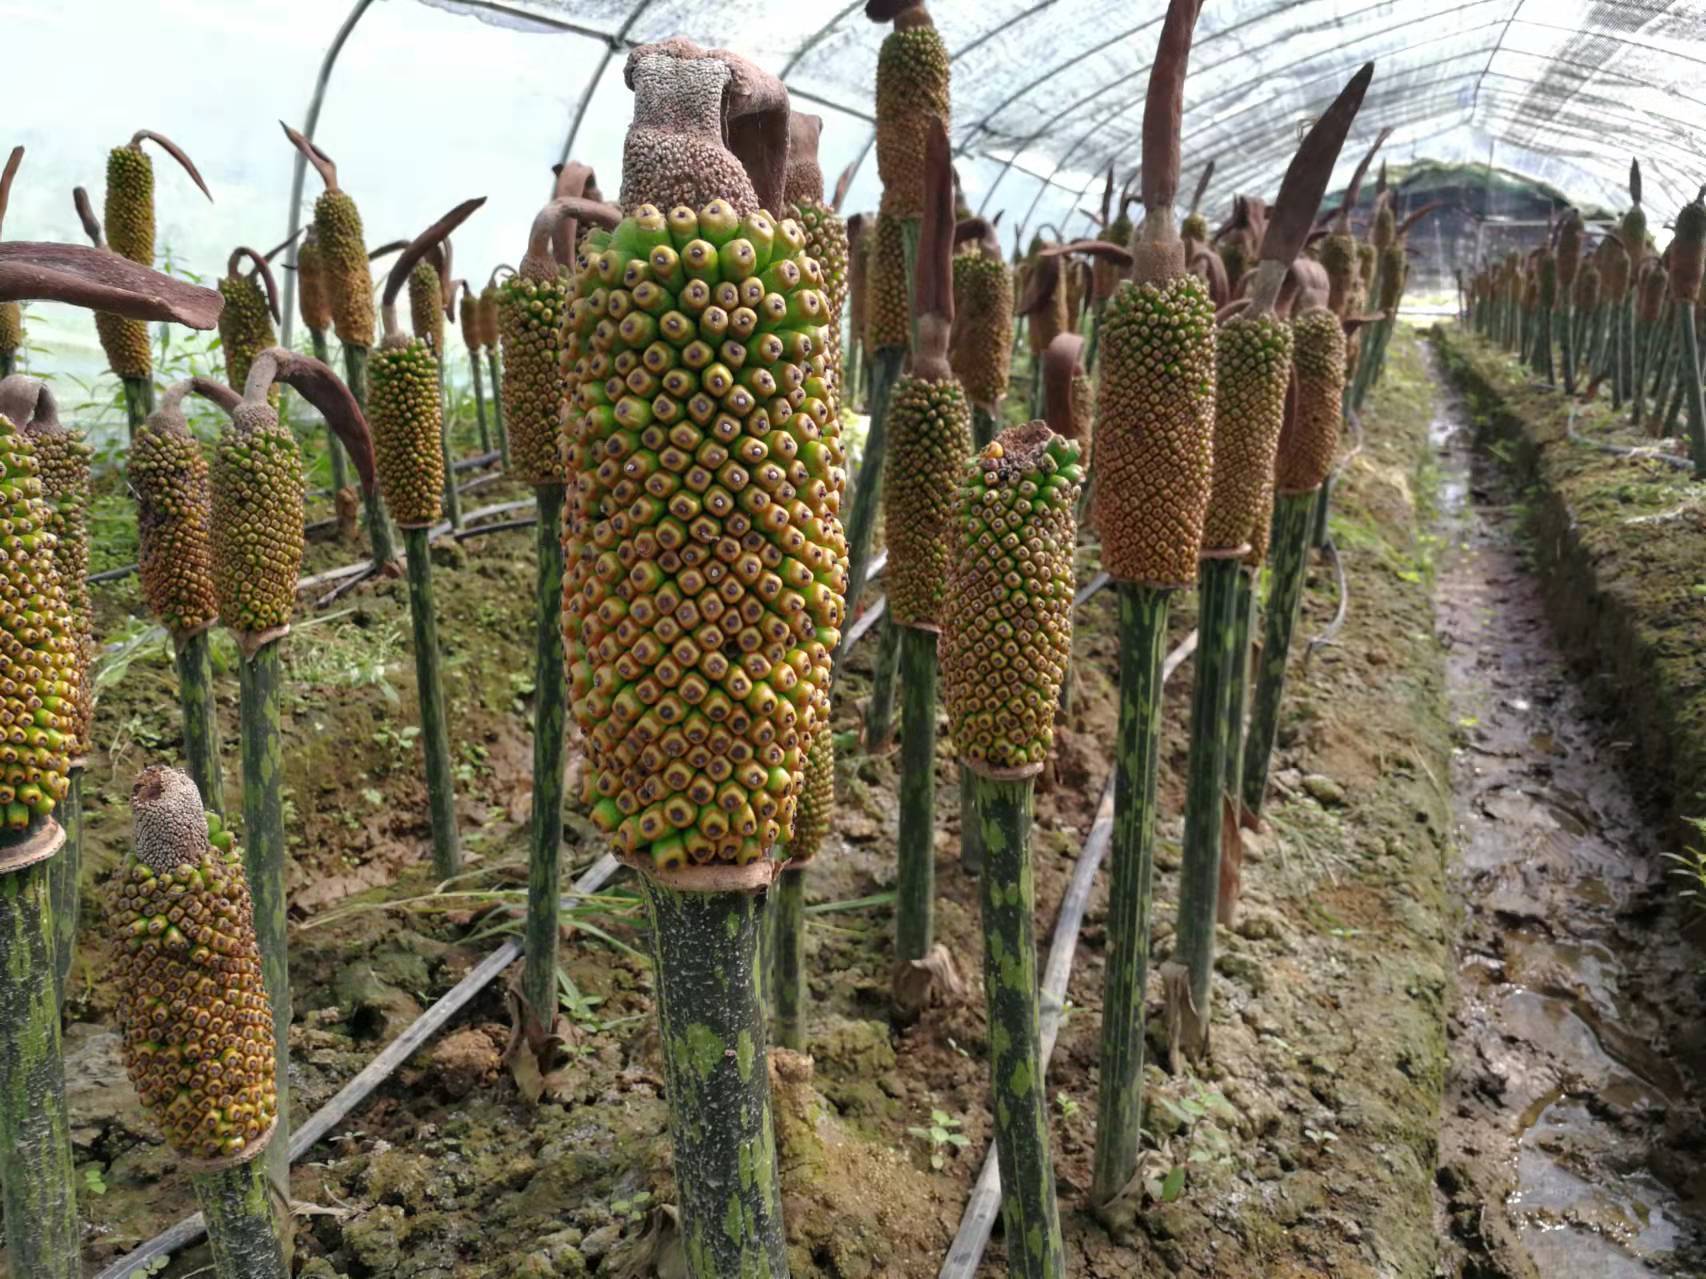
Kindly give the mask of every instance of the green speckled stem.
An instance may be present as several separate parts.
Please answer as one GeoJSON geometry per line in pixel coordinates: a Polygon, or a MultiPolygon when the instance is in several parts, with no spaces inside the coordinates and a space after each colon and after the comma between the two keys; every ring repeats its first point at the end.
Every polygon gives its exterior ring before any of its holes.
{"type": "Polygon", "coordinates": [[[273,640],[240,661],[240,721],[243,815],[241,847],[254,910],[254,919],[266,986],[274,1019],[278,1126],[265,1154],[266,1169],[279,1186],[289,1185],[289,1137],[288,1032],[292,1020],[286,913],[286,865],[288,857],[283,815],[282,716],[281,694],[282,682],[281,640],[273,640]]]}
{"type": "MultiPolygon", "coordinates": [[[[363,493],[364,510],[375,568],[381,569],[396,562],[398,558],[392,524],[378,487],[375,483],[370,490],[363,493]]],[[[365,414],[367,393],[368,348],[345,344],[343,349],[347,386],[365,414]]]]}
{"type": "Polygon", "coordinates": [[[979,874],[984,860],[984,849],[982,839],[982,829],[977,814],[976,793],[971,770],[962,765],[959,770],[961,867],[969,874],[979,874]]]}
{"type": "Polygon", "coordinates": [[[893,741],[895,690],[899,657],[899,629],[889,615],[885,615],[878,625],[878,646],[873,668],[871,692],[866,712],[865,731],[865,746],[868,753],[879,753],[887,750],[893,741]]]}
{"type": "Polygon", "coordinates": [[[1183,1027],[1183,1043],[1176,1046],[1194,1059],[1207,1055],[1210,1001],[1221,865],[1227,706],[1234,664],[1235,606],[1241,567],[1235,559],[1210,559],[1201,563],[1199,583],[1199,639],[1196,651],[1184,828],[1176,934],[1172,962],[1188,968],[1190,1008],[1169,1023],[1183,1027]]]}
{"type": "Polygon", "coordinates": [[[806,1044],[805,1017],[809,992],[805,982],[804,919],[804,889],[807,869],[801,866],[783,870],[773,887],[769,904],[773,1006],[776,1040],[778,1046],[803,1052],[806,1044]]]}
{"type": "Polygon", "coordinates": [[[990,409],[981,405],[974,405],[972,419],[974,451],[979,452],[991,442],[997,432],[997,423],[990,409]]]}
{"type": "Polygon", "coordinates": [[[1271,575],[1262,643],[1247,736],[1241,800],[1244,811],[1259,815],[1265,795],[1272,752],[1276,741],[1289,652],[1304,586],[1310,522],[1317,495],[1312,492],[1279,495],[1276,503],[1270,553],[1271,575]]]}
{"type": "Polygon", "coordinates": [[[201,792],[205,808],[224,817],[225,809],[217,709],[214,693],[210,631],[204,630],[175,642],[175,656],[186,756],[189,772],[201,792]]]}
{"type": "MultiPolygon", "coordinates": [[[[328,426],[326,432],[332,490],[336,493],[351,486],[350,463],[344,447],[334,431],[328,426]]],[[[309,329],[313,357],[330,368],[330,357],[328,335],[325,329],[309,329]]]]}
{"type": "Polygon", "coordinates": [[[491,447],[483,382],[482,364],[477,351],[470,350],[469,354],[480,450],[482,454],[489,452],[491,447]]]}
{"type": "Polygon", "coordinates": [[[222,1171],[191,1174],[191,1182],[207,1225],[217,1279],[288,1279],[289,1269],[272,1196],[266,1180],[264,1157],[222,1171]]]}
{"type": "Polygon", "coordinates": [[[900,642],[902,741],[900,765],[897,901],[896,905],[897,963],[925,959],[933,945],[934,851],[934,763],[936,739],[937,668],[937,634],[912,627],[899,627],[900,642]]]}
{"type": "Polygon", "coordinates": [[[0,351],[0,378],[11,376],[16,370],[16,352],[12,350],[0,351]]]}
{"type": "MultiPolygon", "coordinates": [[[[869,427],[857,477],[853,487],[850,511],[846,522],[849,548],[849,566],[847,599],[849,615],[856,615],[859,599],[865,583],[873,546],[876,519],[878,514],[886,435],[886,419],[891,393],[906,353],[900,348],[877,348],[873,359],[869,407],[869,427]]],[[[845,656],[845,640],[837,661],[845,656]]]]}
{"type": "Polygon", "coordinates": [[[1029,846],[1034,780],[998,781],[977,775],[973,783],[986,853],[981,889],[985,979],[994,1119],[1009,1274],[1017,1279],[1062,1279],[1066,1272],[1049,1132],[1048,1102],[1040,1045],[1039,983],[1034,930],[1036,892],[1029,846]]]}
{"type": "Polygon", "coordinates": [[[454,468],[451,435],[450,407],[446,391],[446,375],[442,357],[435,357],[435,364],[440,405],[440,426],[439,430],[443,479],[442,498],[446,515],[453,529],[461,529],[463,525],[461,497],[457,485],[457,476],[454,468]]]}
{"type": "Polygon", "coordinates": [[[1561,307],[1560,337],[1562,372],[1565,389],[1567,394],[1573,395],[1575,390],[1575,317],[1572,305],[1566,304],[1561,307]]]}
{"type": "MultiPolygon", "coordinates": [[[[1251,663],[1250,635],[1255,622],[1256,606],[1253,571],[1244,566],[1239,573],[1232,606],[1233,644],[1223,732],[1224,740],[1223,792],[1236,814],[1241,810],[1241,790],[1245,749],[1251,663]]],[[[1222,850],[1223,862],[1216,919],[1229,926],[1235,919],[1242,874],[1242,849],[1238,846],[1222,850]]]]}
{"type": "Polygon", "coordinates": [[[507,472],[510,467],[510,451],[503,411],[500,389],[502,385],[501,376],[501,357],[497,346],[492,346],[487,353],[490,386],[494,389],[491,399],[492,420],[496,435],[502,469],[507,472]]]}
{"type": "Polygon", "coordinates": [[[524,1028],[537,1052],[554,1026],[557,1003],[557,946],[559,926],[560,858],[563,830],[565,708],[567,704],[561,625],[561,598],[564,561],[559,525],[566,492],[561,484],[535,486],[539,515],[536,528],[536,593],[533,796],[530,830],[529,884],[523,984],[524,1028]]]}
{"type": "Polygon", "coordinates": [[[1122,582],[1118,587],[1120,650],[1119,704],[1114,761],[1116,771],[1114,824],[1109,852],[1110,884],[1106,929],[1108,951],[1104,979],[1097,1128],[1091,1201],[1096,1206],[1108,1205],[1130,1181],[1136,1170],[1140,1143],[1144,1049],[1144,1007],[1150,944],[1157,778],[1162,734],[1161,712],[1170,590],[1122,582]]]}
{"type": "Polygon", "coordinates": [[[125,377],[121,379],[130,436],[134,437],[135,431],[155,409],[155,394],[152,376],[140,378],[125,377]]]}
{"type": "Polygon", "coordinates": [[[61,855],[0,876],[0,1186],[3,1190],[6,1255],[16,1279],[72,1279],[82,1273],[78,1258],[80,1236],[73,1189],[73,1162],[64,1089],[60,1015],[54,971],[54,935],[51,900],[54,861],[61,855]]]}
{"type": "Polygon", "coordinates": [[[680,892],[642,877],[652,917],[659,1017],[685,1259],[691,1279],[786,1279],[788,1273],[770,1096],[764,1016],[757,962],[763,899],[749,894],[680,892]]]}
{"type": "Polygon", "coordinates": [[[416,527],[404,530],[411,618],[432,840],[434,874],[443,879],[459,873],[462,868],[448,730],[448,715],[441,675],[428,529],[416,527]]]}
{"type": "Polygon", "coordinates": [[[1540,310],[1537,328],[1536,369],[1537,374],[1544,379],[1549,386],[1555,385],[1554,367],[1552,349],[1552,333],[1553,327],[1552,308],[1545,307],[1540,310]]]}
{"type": "Polygon", "coordinates": [[[1684,301],[1677,304],[1681,349],[1683,395],[1686,405],[1690,445],[1696,479],[1706,479],[1706,406],[1703,402],[1701,364],[1693,303],[1684,301]]]}
{"type": "Polygon", "coordinates": [[[59,1003],[63,1007],[68,994],[69,975],[75,948],[80,906],[80,879],[82,860],[83,822],[82,800],[84,767],[74,767],[69,772],[67,797],[56,807],[55,814],[65,833],[65,844],[49,863],[53,868],[52,887],[52,908],[55,938],[55,970],[59,1003]]]}
{"type": "Polygon", "coordinates": [[[1619,356],[1617,374],[1620,391],[1626,400],[1634,394],[1635,363],[1635,291],[1633,284],[1623,300],[1619,322],[1619,356]]]}

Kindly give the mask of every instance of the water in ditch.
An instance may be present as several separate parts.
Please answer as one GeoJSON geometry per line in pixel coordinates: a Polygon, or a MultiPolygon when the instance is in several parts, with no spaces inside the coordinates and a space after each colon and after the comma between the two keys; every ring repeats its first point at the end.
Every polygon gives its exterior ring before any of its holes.
{"type": "Polygon", "coordinates": [[[1651,926],[1665,865],[1628,785],[1627,743],[1590,711],[1587,698],[1554,642],[1538,581],[1524,558],[1518,497],[1498,460],[1474,450],[1462,403],[1441,383],[1432,435],[1440,473],[1436,620],[1448,654],[1448,696],[1458,731],[1452,777],[1460,850],[1454,877],[1460,909],[1455,953],[1458,981],[1440,1151],[1440,1220],[1447,1275],[1477,1278],[1539,1275],[1589,1279],[1703,1274],[1700,1224],[1705,1175],[1675,1148],[1676,1119],[1694,1112],[1684,1080],[1671,1062],[1655,977],[1690,967],[1668,919],[1651,926]]]}

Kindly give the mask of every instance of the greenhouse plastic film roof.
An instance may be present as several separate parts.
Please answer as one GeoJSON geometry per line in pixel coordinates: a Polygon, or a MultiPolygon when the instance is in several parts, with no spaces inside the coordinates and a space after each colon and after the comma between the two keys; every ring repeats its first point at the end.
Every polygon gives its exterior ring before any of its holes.
{"type": "MultiPolygon", "coordinates": [[[[1220,208],[1233,190],[1272,194],[1302,132],[1361,63],[1374,59],[1378,72],[1343,162],[1346,171],[1379,127],[1393,127],[1388,156],[1491,163],[1541,180],[1582,201],[1620,208],[1632,153],[1642,160],[1649,205],[1666,218],[1706,179],[1701,109],[1706,106],[1706,2],[1686,0],[1205,0],[1186,86],[1183,146],[1188,171],[1215,157],[1219,165],[1209,198],[1220,208]]],[[[1099,180],[1111,163],[1124,181],[1137,162],[1145,78],[1165,6],[1158,0],[941,0],[929,7],[954,60],[953,138],[968,199],[987,214],[1006,207],[1009,225],[1051,222],[1069,231],[1074,209],[1099,199],[1099,180]]],[[[856,3],[711,3],[699,0],[423,0],[499,23],[580,32],[612,51],[573,138],[577,159],[606,151],[627,109],[620,71],[627,47],[677,34],[737,50],[782,75],[795,96],[823,110],[825,173],[859,164],[845,208],[874,207],[879,191],[870,143],[870,98],[881,35],[856,3]]]]}

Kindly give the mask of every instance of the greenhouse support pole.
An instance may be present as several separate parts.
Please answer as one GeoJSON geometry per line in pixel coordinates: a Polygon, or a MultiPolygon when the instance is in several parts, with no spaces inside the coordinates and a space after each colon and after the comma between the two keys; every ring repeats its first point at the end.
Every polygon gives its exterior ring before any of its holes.
{"type": "Polygon", "coordinates": [[[533,800],[531,809],[527,925],[522,993],[524,1031],[537,1056],[556,1027],[560,860],[563,831],[565,717],[567,702],[561,617],[564,554],[560,531],[566,488],[560,484],[535,485],[539,514],[536,527],[535,699],[533,733],[533,800]]]}

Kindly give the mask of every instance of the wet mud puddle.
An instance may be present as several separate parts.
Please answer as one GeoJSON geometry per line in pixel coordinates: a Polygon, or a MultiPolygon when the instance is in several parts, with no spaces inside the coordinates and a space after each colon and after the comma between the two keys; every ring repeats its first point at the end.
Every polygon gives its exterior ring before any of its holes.
{"type": "Polygon", "coordinates": [[[1456,950],[1458,971],[1439,1165],[1442,1274],[1475,1277],[1546,1275],[1586,1279],[1699,1273],[1700,1196],[1686,1191],[1694,1171],[1667,1157],[1663,1134],[1672,1109],[1690,1105],[1651,1003],[1651,950],[1673,942],[1642,928],[1638,916],[1665,864],[1651,845],[1620,766],[1622,745],[1590,712],[1552,636],[1538,585],[1522,558],[1516,497],[1496,461],[1473,450],[1463,406],[1441,382],[1432,434],[1440,470],[1436,623],[1447,649],[1448,694],[1456,731],[1452,781],[1461,855],[1453,874],[1460,914],[1456,950]]]}

